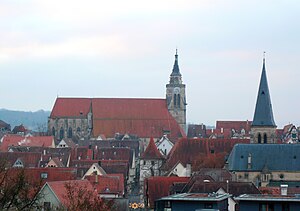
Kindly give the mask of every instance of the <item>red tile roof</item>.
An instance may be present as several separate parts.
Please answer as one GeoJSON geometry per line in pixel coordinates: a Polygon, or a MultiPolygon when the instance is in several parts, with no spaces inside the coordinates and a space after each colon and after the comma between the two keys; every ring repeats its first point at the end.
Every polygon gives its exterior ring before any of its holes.
{"type": "Polygon", "coordinates": [[[214,135],[215,136],[218,138],[223,138],[227,139],[231,138],[231,130],[229,129],[225,129],[221,130],[220,128],[216,129],[206,129],[206,137],[209,138],[214,135]]]}
{"type": "Polygon", "coordinates": [[[104,170],[107,174],[123,174],[124,178],[127,178],[128,176],[129,166],[128,161],[116,160],[72,160],[70,164],[71,167],[74,167],[78,169],[78,174],[79,177],[83,177],[84,173],[88,170],[93,163],[98,163],[104,170]],[[83,171],[82,174],[83,175],[80,175],[81,171],[83,171]]]}
{"type": "Polygon", "coordinates": [[[170,190],[173,183],[182,182],[188,182],[189,178],[190,177],[166,177],[159,176],[155,177],[150,177],[145,179],[144,183],[145,187],[145,191],[144,193],[146,198],[148,198],[150,208],[154,208],[154,204],[155,200],[159,199],[159,198],[167,196],[170,194],[170,190]]]}
{"type": "Polygon", "coordinates": [[[241,131],[241,129],[244,129],[246,131],[246,135],[251,129],[251,127],[252,121],[217,121],[216,124],[216,129],[221,129],[221,128],[225,129],[229,129],[229,130],[233,129],[237,131],[241,131]]]}
{"type": "Polygon", "coordinates": [[[8,167],[12,167],[18,159],[23,163],[24,167],[34,168],[35,167],[39,167],[39,163],[41,159],[41,153],[27,152],[0,152],[0,160],[5,160],[9,163],[7,163],[8,167]]]}
{"type": "Polygon", "coordinates": [[[118,147],[114,148],[101,148],[95,149],[94,159],[97,160],[123,160],[129,162],[130,162],[131,155],[130,157],[131,150],[128,148],[121,148],[118,147]]]}
{"type": "Polygon", "coordinates": [[[240,143],[250,143],[250,140],[246,139],[189,139],[183,138],[176,143],[169,154],[168,158],[166,162],[163,167],[165,170],[169,170],[174,167],[175,164],[179,161],[185,166],[187,164],[191,164],[202,155],[205,157],[209,156],[213,154],[215,155],[220,154],[229,154],[235,144],[240,143]]]}
{"type": "Polygon", "coordinates": [[[144,153],[142,154],[141,159],[164,159],[164,158],[157,148],[154,142],[154,141],[153,137],[151,137],[150,141],[144,153]]]}
{"type": "Polygon", "coordinates": [[[126,133],[135,134],[142,138],[146,138],[153,137],[157,138],[162,137],[164,131],[170,131],[170,137],[175,138],[185,136],[185,134],[171,114],[169,113],[165,99],[149,99],[119,98],[96,98],[92,100],[93,106],[94,136],[98,136],[100,134],[105,134],[106,137],[114,137],[115,133],[126,133]]]}
{"type": "Polygon", "coordinates": [[[105,175],[92,175],[86,176],[86,178],[89,182],[90,181],[94,188],[96,188],[99,194],[112,193],[116,193],[120,195],[118,196],[123,196],[124,194],[125,187],[124,186],[124,179],[123,174],[107,174],[105,175]]]}
{"type": "Polygon", "coordinates": [[[13,135],[6,135],[2,138],[2,142],[0,148],[1,151],[8,151],[9,146],[27,146],[31,147],[35,146],[40,147],[55,147],[54,143],[54,139],[53,136],[31,136],[25,137],[27,136],[13,135]]]}
{"type": "Polygon", "coordinates": [[[50,116],[50,118],[62,117],[86,117],[89,111],[90,111],[91,103],[91,99],[89,98],[57,98],[51,113],[50,116]]]}
{"type": "Polygon", "coordinates": [[[76,178],[77,171],[76,168],[25,168],[25,175],[27,175],[29,180],[34,183],[34,182],[38,182],[42,180],[43,183],[53,181],[58,181],[75,180],[76,178]],[[45,173],[47,174],[47,178],[41,178],[41,174],[43,173],[45,173]]]}
{"type": "MultiPolygon", "coordinates": [[[[65,185],[68,183],[78,188],[84,188],[89,191],[94,191],[94,190],[90,182],[86,180],[71,180],[67,181],[60,181],[48,182],[44,185],[46,185],[50,186],[51,190],[54,192],[58,199],[64,206],[69,204],[69,202],[66,196],[67,195],[67,191],[65,185]]],[[[76,193],[75,194],[76,196],[76,193]]]]}

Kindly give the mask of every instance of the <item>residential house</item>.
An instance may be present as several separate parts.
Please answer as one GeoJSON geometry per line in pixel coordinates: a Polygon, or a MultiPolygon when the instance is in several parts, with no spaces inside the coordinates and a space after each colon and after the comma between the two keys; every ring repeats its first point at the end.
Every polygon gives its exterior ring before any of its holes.
{"type": "MultiPolygon", "coordinates": [[[[60,181],[46,182],[39,192],[37,196],[38,200],[38,204],[46,210],[52,210],[59,209],[65,207],[66,207],[70,204],[70,200],[67,196],[67,193],[66,184],[70,184],[77,187],[78,188],[82,188],[87,190],[88,191],[93,191],[94,193],[94,189],[90,182],[86,180],[71,180],[67,181],[60,181]]],[[[76,191],[73,196],[76,197],[76,191]]],[[[76,198],[76,200],[80,200],[80,198],[76,198]]]]}

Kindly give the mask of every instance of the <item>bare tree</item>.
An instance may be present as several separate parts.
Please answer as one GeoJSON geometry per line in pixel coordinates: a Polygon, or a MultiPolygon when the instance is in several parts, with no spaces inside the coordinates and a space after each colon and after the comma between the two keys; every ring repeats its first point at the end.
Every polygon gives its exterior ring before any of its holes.
{"type": "Polygon", "coordinates": [[[23,168],[7,168],[7,160],[0,160],[0,210],[7,210],[11,209],[18,210],[28,210],[37,207],[36,201],[39,199],[35,197],[40,189],[42,184],[41,182],[37,182],[34,184],[29,182],[27,177],[23,168]]]}
{"type": "Polygon", "coordinates": [[[65,186],[66,190],[66,196],[65,194],[66,203],[64,209],[68,210],[79,211],[89,210],[112,211],[113,207],[113,201],[104,201],[106,200],[100,198],[95,191],[88,189],[86,185],[80,185],[79,186],[77,182],[66,182],[65,186]]]}

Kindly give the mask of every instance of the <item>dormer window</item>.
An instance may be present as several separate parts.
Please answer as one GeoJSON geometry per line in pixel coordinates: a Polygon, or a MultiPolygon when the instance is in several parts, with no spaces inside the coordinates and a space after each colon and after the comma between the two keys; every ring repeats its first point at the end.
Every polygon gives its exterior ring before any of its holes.
{"type": "Polygon", "coordinates": [[[14,167],[19,168],[23,168],[24,167],[23,162],[19,159],[17,159],[13,166],[14,167]]]}

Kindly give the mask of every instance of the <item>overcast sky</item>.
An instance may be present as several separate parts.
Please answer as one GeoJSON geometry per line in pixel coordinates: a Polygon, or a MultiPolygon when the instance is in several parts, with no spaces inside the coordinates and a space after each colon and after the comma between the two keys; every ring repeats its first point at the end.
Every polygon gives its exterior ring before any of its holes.
{"type": "Polygon", "coordinates": [[[150,1],[136,0],[83,1],[69,0],[1,0],[0,5],[0,71],[1,77],[0,108],[16,110],[36,111],[40,109],[51,110],[57,96],[90,97],[132,97],[165,98],[165,86],[168,82],[174,61],[175,48],[178,48],[180,69],[186,88],[188,105],[187,110],[188,122],[214,125],[216,120],[252,120],[254,112],[262,65],[263,51],[266,51],[266,67],[275,120],[279,128],[290,122],[300,126],[300,99],[299,95],[300,63],[300,2],[296,0],[253,0],[249,1],[233,0],[154,0],[150,1]]]}

